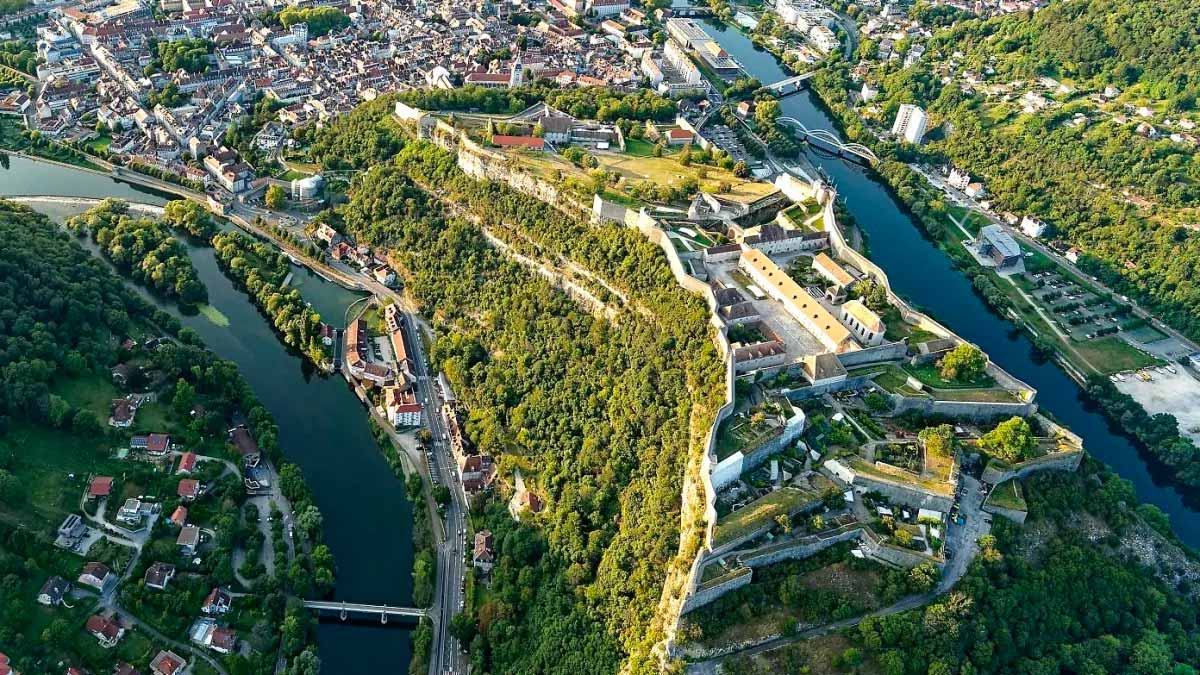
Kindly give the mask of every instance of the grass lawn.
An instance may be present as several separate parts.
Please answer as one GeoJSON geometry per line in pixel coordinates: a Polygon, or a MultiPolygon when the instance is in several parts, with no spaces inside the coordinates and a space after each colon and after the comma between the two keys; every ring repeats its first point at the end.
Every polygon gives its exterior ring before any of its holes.
{"type": "Polygon", "coordinates": [[[892,366],[885,369],[877,376],[873,379],[875,383],[890,393],[896,393],[908,397],[915,397],[926,398],[929,396],[922,392],[918,392],[907,385],[907,378],[905,373],[897,367],[892,366]]]}
{"type": "MultiPolygon", "coordinates": [[[[639,139],[627,138],[625,152],[630,155],[644,157],[652,157],[653,155],[655,144],[643,139],[639,139]]],[[[669,153],[670,149],[664,149],[664,155],[669,153]]]]}
{"type": "Polygon", "coordinates": [[[785,487],[760,498],[718,521],[714,530],[713,540],[714,546],[719,546],[751,532],[771,521],[779,514],[792,514],[820,500],[821,496],[817,493],[795,487],[785,487]]]}
{"type": "Polygon", "coordinates": [[[1000,388],[984,388],[980,389],[946,389],[933,392],[934,399],[948,401],[989,402],[1019,402],[1018,398],[1014,392],[1000,388]]]}
{"type": "Polygon", "coordinates": [[[901,367],[906,373],[913,376],[927,386],[939,389],[985,388],[994,386],[994,381],[990,376],[983,374],[969,381],[963,382],[946,380],[941,377],[936,363],[927,363],[915,366],[907,364],[901,367]]]}
{"type": "Polygon", "coordinates": [[[16,424],[8,435],[14,447],[21,448],[13,471],[20,479],[25,488],[26,499],[24,503],[0,503],[0,516],[9,522],[39,528],[49,524],[57,525],[65,515],[76,510],[89,473],[121,476],[122,463],[109,457],[109,447],[101,439],[86,439],[58,430],[16,424]]]}
{"type": "Polygon", "coordinates": [[[947,480],[949,471],[950,462],[949,458],[931,458],[927,456],[925,472],[919,475],[886,465],[880,466],[868,462],[859,457],[850,458],[849,464],[855,472],[874,478],[901,484],[907,483],[936,494],[949,495],[953,493],[952,487],[947,480]]]}
{"type": "Polygon", "coordinates": [[[998,507],[1021,511],[1027,510],[1027,506],[1020,487],[1016,480],[1009,480],[995,487],[987,499],[987,503],[998,507]]]}
{"type": "Polygon", "coordinates": [[[74,407],[90,410],[95,413],[98,419],[107,420],[111,411],[110,406],[112,399],[120,397],[120,393],[109,377],[94,373],[88,373],[70,378],[56,378],[51,390],[53,394],[60,396],[74,407]]]}
{"type": "Polygon", "coordinates": [[[1103,374],[1108,374],[1162,364],[1164,362],[1141,351],[1131,345],[1121,338],[1116,336],[1110,336],[1085,342],[1075,346],[1081,357],[1085,359],[1103,374]]]}
{"type": "Polygon", "coordinates": [[[168,433],[176,431],[176,425],[170,421],[171,413],[166,403],[160,401],[144,404],[138,408],[133,427],[134,433],[154,433],[163,432],[168,433]]]}

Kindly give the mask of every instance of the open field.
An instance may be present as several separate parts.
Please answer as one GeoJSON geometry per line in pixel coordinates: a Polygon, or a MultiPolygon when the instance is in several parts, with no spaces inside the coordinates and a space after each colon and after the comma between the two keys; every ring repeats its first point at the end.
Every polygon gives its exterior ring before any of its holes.
{"type": "Polygon", "coordinates": [[[39,529],[51,524],[56,525],[69,513],[76,510],[89,473],[120,476],[121,462],[109,458],[109,449],[102,440],[81,441],[78,436],[52,429],[19,425],[9,431],[9,437],[17,447],[22,449],[13,471],[24,487],[24,499],[17,503],[0,503],[0,517],[9,522],[39,529]]]}
{"type": "Polygon", "coordinates": [[[1139,350],[1118,336],[1110,336],[1104,338],[1091,340],[1075,346],[1077,352],[1102,374],[1108,374],[1162,364],[1162,361],[1139,350]]]}

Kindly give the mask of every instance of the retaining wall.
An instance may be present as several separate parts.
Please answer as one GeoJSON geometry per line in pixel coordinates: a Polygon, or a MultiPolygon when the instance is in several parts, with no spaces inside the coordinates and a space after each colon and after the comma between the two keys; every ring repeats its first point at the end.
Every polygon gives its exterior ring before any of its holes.
{"type": "Polygon", "coordinates": [[[907,354],[908,346],[905,342],[891,342],[859,350],[837,354],[838,361],[847,369],[880,362],[893,361],[905,358],[907,354]]]}
{"type": "Polygon", "coordinates": [[[941,495],[928,492],[902,484],[884,480],[855,471],[854,486],[865,492],[879,492],[893,501],[915,508],[927,508],[944,512],[948,512],[953,504],[953,495],[941,495]]]}
{"type": "Polygon", "coordinates": [[[802,538],[790,543],[765,547],[738,556],[738,561],[743,565],[750,568],[765,567],[782,561],[808,558],[826,549],[843,542],[862,539],[866,530],[860,525],[853,525],[842,531],[829,535],[816,535],[802,538]]]}
{"type": "Polygon", "coordinates": [[[983,511],[1004,517],[1018,524],[1023,524],[1027,516],[1027,511],[1017,510],[988,504],[984,504],[982,508],[983,511]]]}
{"type": "Polygon", "coordinates": [[[1083,450],[1077,450],[1050,454],[1011,466],[1006,469],[1000,469],[993,464],[989,464],[984,470],[980,479],[993,485],[997,485],[1011,479],[1020,479],[1036,472],[1052,470],[1065,471],[1076,471],[1083,458],[1083,450]]]}
{"type": "Polygon", "coordinates": [[[894,413],[898,415],[912,410],[916,410],[927,415],[935,414],[976,419],[983,419],[998,416],[1028,416],[1037,411],[1037,405],[1033,403],[1003,402],[942,401],[929,398],[914,398],[896,394],[890,394],[894,407],[894,413]]]}
{"type": "Polygon", "coordinates": [[[685,614],[693,610],[715,601],[726,594],[749,584],[753,576],[752,570],[747,567],[742,567],[721,578],[716,579],[712,582],[702,585],[689,597],[683,603],[680,614],[685,614]]]}

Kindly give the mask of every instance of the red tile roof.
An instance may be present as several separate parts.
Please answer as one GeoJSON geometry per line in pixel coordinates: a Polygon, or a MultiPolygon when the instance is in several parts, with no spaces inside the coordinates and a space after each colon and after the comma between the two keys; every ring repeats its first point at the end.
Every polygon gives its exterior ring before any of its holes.
{"type": "Polygon", "coordinates": [[[181,456],[178,468],[177,469],[177,473],[189,473],[194,470],[197,462],[197,457],[195,453],[191,452],[184,452],[181,456]]]}
{"type": "Polygon", "coordinates": [[[177,495],[181,497],[196,497],[200,492],[200,484],[198,480],[192,479],[183,479],[178,482],[177,495]]]}
{"type": "Polygon", "coordinates": [[[493,144],[502,147],[520,147],[540,150],[544,148],[544,140],[538,137],[530,136],[493,135],[491,140],[493,144]]]}
{"type": "Polygon", "coordinates": [[[98,476],[93,478],[89,486],[88,497],[105,497],[111,494],[114,478],[106,476],[98,476]]]}

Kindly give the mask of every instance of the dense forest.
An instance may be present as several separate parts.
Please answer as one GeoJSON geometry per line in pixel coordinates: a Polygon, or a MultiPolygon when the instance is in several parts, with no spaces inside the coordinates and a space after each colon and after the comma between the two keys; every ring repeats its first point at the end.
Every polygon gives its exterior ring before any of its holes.
{"type": "Polygon", "coordinates": [[[408,143],[388,120],[389,101],[369,103],[321,133],[317,146],[322,154],[338,147],[341,159],[359,165],[381,162],[402,147],[394,161],[377,165],[355,179],[349,200],[329,221],[359,239],[388,249],[426,314],[434,318],[438,336],[431,353],[468,409],[467,431],[482,451],[500,456],[502,469],[520,466],[528,484],[536,486],[549,505],[534,525],[513,523],[502,504],[476,504],[475,519],[496,534],[498,563],[486,595],[464,634],[477,667],[486,672],[610,673],[629,655],[638,671],[655,668],[647,649],[662,636],[654,618],[667,570],[679,556],[680,494],[693,436],[706,427],[720,397],[722,373],[702,301],[678,288],[659,250],[636,232],[615,227],[599,228],[500,186],[475,182],[457,170],[452,156],[427,143],[408,143]],[[438,195],[530,255],[577,260],[628,295],[655,319],[624,311],[616,322],[599,321],[540,278],[490,248],[477,225],[452,216],[421,186],[436,185],[438,195]]]}
{"type": "MultiPolygon", "coordinates": [[[[297,467],[283,460],[276,425],[234,365],[205,350],[196,334],[137,295],[103,262],[91,255],[48,219],[18,204],[0,200],[0,608],[0,642],[15,667],[25,672],[59,672],[65,663],[86,666],[94,672],[111,672],[118,655],[145,670],[153,651],[145,638],[126,637],[121,649],[100,651],[81,630],[93,607],[85,603],[57,608],[48,620],[36,602],[36,591],[51,573],[74,579],[84,558],[51,545],[61,512],[78,509],[79,482],[90,467],[102,466],[125,483],[152,487],[146,491],[172,495],[179,478],[142,461],[123,464],[110,456],[112,447],[128,444],[129,431],[103,425],[89,400],[99,394],[101,407],[108,404],[103,391],[114,364],[136,362],[139,383],[159,382],[160,421],[183,446],[236,457],[223,441],[232,418],[242,416],[264,452],[281,470],[280,488],[300,513],[317,513],[297,521],[302,548],[309,551],[273,577],[242,569],[256,580],[253,595],[242,597],[237,621],[254,653],[226,657],[230,673],[276,673],[277,653],[290,658],[289,675],[315,675],[317,660],[310,633],[310,616],[286,596],[325,592],[333,583],[333,559],[321,541],[320,517],[297,467]],[[125,337],[172,337],[152,351],[121,345],[125,337]],[[62,478],[69,471],[79,473],[74,484],[62,478]]],[[[233,546],[263,545],[256,527],[239,516],[247,495],[239,480],[215,464],[201,465],[196,474],[212,487],[205,499],[192,505],[192,517],[215,523],[216,536],[200,562],[179,560],[175,532],[159,522],[130,580],[121,589],[121,603],[160,630],[184,641],[188,622],[212,584],[234,585],[233,546]],[[154,560],[172,560],[185,572],[166,592],[147,593],[137,580],[154,560]]],[[[87,552],[92,559],[128,561],[127,548],[101,542],[87,552]]]]}
{"type": "MultiPolygon", "coordinates": [[[[1200,258],[1200,236],[1186,228],[1194,218],[1190,210],[1200,199],[1200,160],[1193,148],[1161,136],[1152,139],[1137,132],[1137,124],[1114,122],[1085,95],[1112,86],[1124,92],[1120,100],[1147,104],[1159,115],[1193,114],[1200,89],[1200,5],[1183,0],[1124,3],[1114,0],[1064,0],[1039,11],[962,22],[931,39],[926,58],[910,68],[883,65],[878,121],[888,125],[900,103],[920,103],[931,111],[931,127],[941,128],[922,149],[881,147],[890,158],[956,164],[982,179],[998,209],[1042,218],[1064,239],[1086,251],[1081,268],[1154,309],[1164,320],[1200,338],[1200,289],[1192,280],[1194,261],[1200,258]],[[941,74],[933,71],[956,51],[962,71],[995,70],[988,83],[1027,82],[1042,75],[1058,78],[1081,92],[1051,95],[1059,105],[1033,114],[1022,114],[1018,106],[987,99],[982,93],[964,93],[958,85],[942,86],[941,74]],[[1067,124],[1078,112],[1087,120],[1085,124],[1067,124]]],[[[841,117],[851,138],[870,143],[870,136],[846,114],[844,102],[851,87],[845,66],[832,66],[813,84],[841,117]]]]}
{"type": "Polygon", "coordinates": [[[231,231],[218,234],[212,240],[221,267],[232,280],[249,294],[261,311],[268,317],[285,344],[300,351],[315,364],[319,365],[327,359],[326,350],[320,339],[321,318],[315,311],[307,305],[298,289],[285,287],[283,283],[289,271],[287,256],[269,244],[257,241],[240,232],[231,231]]]}
{"type": "Polygon", "coordinates": [[[81,235],[89,234],[104,254],[118,269],[154,290],[178,299],[181,305],[193,307],[207,302],[207,290],[199,279],[187,253],[185,245],[174,237],[166,225],[147,218],[135,218],[129,215],[129,204],[115,199],[107,199],[84,213],[67,220],[67,228],[81,235]]]}
{"type": "Polygon", "coordinates": [[[45,218],[20,205],[0,199],[0,325],[0,431],[7,425],[9,418],[47,421],[49,410],[49,384],[56,373],[77,374],[108,367],[116,361],[117,339],[132,331],[135,315],[170,333],[179,331],[178,321],[128,291],[121,280],[110,272],[105,264],[74,243],[45,218]]]}
{"type": "Polygon", "coordinates": [[[1127,673],[1137,675],[1194,675],[1200,659],[1200,633],[1194,587],[1185,582],[1173,587],[1155,575],[1172,573],[1122,561],[1122,539],[1148,536],[1131,484],[1089,462],[1076,474],[1042,473],[1026,485],[1031,519],[1022,529],[998,518],[994,532],[983,542],[984,550],[954,592],[923,608],[887,617],[865,619],[857,628],[856,640],[876,659],[885,675],[949,675],[955,673],[1127,673]],[[1093,526],[1080,528],[1081,518],[1093,519],[1093,526]]]}

